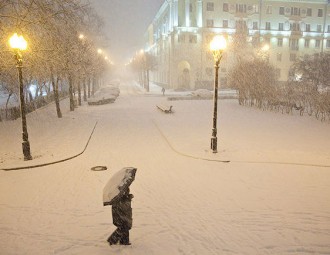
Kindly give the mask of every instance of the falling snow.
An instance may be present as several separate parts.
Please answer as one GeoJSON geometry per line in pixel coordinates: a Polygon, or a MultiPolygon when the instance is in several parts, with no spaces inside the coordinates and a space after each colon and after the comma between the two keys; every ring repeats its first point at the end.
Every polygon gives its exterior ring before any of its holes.
{"type": "MultiPolygon", "coordinates": [[[[34,160],[22,162],[20,120],[0,122],[0,169],[53,162],[82,153],[74,159],[43,167],[22,170],[0,171],[0,253],[5,255],[20,254],[44,255],[49,254],[72,255],[107,254],[165,254],[235,254],[239,255],[272,254],[330,254],[330,170],[330,153],[329,123],[319,121],[309,116],[290,115],[272,112],[264,112],[254,108],[238,106],[237,100],[228,99],[219,101],[219,120],[218,124],[219,153],[213,154],[209,148],[211,134],[212,100],[181,100],[171,101],[174,113],[166,114],[157,109],[156,104],[167,100],[162,94],[160,87],[152,86],[151,92],[147,93],[132,81],[122,81],[120,88],[121,92],[115,103],[89,107],[87,103],[70,113],[67,99],[61,101],[63,119],[57,119],[54,103],[27,115],[31,152],[34,160]],[[138,168],[135,180],[131,186],[133,214],[133,227],[130,233],[131,247],[111,246],[105,241],[115,228],[112,224],[111,207],[103,207],[102,194],[104,186],[114,173],[127,166],[133,166],[138,168]],[[107,166],[107,171],[91,171],[92,166],[107,166]],[[90,136],[91,138],[85,151],[85,147],[90,136]],[[222,164],[221,160],[231,160],[222,164]]],[[[179,94],[168,90],[168,95],[179,94]]]]}

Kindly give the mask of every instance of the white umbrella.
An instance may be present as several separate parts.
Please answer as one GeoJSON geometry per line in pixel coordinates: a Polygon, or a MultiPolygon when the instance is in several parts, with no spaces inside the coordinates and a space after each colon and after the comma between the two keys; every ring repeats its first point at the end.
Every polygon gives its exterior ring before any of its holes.
{"type": "Polygon", "coordinates": [[[120,198],[124,190],[129,187],[134,180],[137,169],[138,168],[130,167],[126,167],[115,173],[110,179],[107,183],[103,190],[103,204],[104,206],[108,205],[112,205],[114,202],[120,198]]]}

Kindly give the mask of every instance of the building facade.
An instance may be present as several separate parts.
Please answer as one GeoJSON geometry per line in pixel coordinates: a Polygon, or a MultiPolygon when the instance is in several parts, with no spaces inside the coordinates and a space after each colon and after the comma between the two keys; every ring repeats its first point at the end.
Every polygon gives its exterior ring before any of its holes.
{"type": "Polygon", "coordinates": [[[219,73],[221,86],[226,86],[227,81],[226,76],[231,67],[235,63],[238,52],[246,54],[253,52],[261,57],[266,57],[276,68],[281,82],[287,80],[290,67],[298,58],[308,54],[330,51],[330,0],[289,0],[285,1],[273,0],[166,0],[162,5],[145,35],[145,50],[156,57],[158,63],[157,70],[151,71],[150,80],[167,88],[182,89],[211,88],[213,83],[214,64],[213,57],[209,49],[209,44],[214,35],[221,34],[228,39],[228,47],[221,62],[219,73]],[[264,45],[269,45],[268,51],[261,51],[264,45]]]}

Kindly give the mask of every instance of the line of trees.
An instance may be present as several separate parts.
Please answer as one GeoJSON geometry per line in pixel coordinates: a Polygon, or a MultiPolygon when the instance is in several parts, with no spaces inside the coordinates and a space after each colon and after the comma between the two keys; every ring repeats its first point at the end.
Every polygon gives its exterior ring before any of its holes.
{"type": "Polygon", "coordinates": [[[75,102],[74,93],[78,92],[78,105],[81,105],[81,95],[83,91],[83,100],[92,95],[99,80],[107,68],[107,62],[97,53],[96,45],[105,46],[106,39],[102,35],[103,22],[100,18],[86,1],[76,0],[0,0],[0,87],[8,93],[9,97],[18,93],[18,87],[16,63],[8,44],[9,37],[16,33],[23,35],[28,43],[28,50],[22,53],[23,57],[23,74],[25,91],[27,95],[26,100],[31,101],[37,100],[44,91],[54,99],[58,118],[62,117],[59,100],[60,94],[66,92],[70,97],[70,110],[74,112],[75,102]],[[32,95],[29,88],[32,84],[37,86],[35,95],[32,95]],[[82,32],[85,36],[78,38],[82,32]]]}
{"type": "Polygon", "coordinates": [[[146,89],[147,92],[149,92],[150,82],[149,76],[150,72],[151,71],[155,70],[157,66],[157,61],[155,57],[151,54],[142,50],[140,52],[136,54],[136,55],[129,64],[129,68],[138,75],[138,80],[141,86],[146,89]]]}
{"type": "Polygon", "coordinates": [[[300,115],[307,113],[314,116],[322,121],[330,118],[330,52],[307,55],[297,60],[291,67],[289,78],[287,82],[279,82],[278,75],[276,67],[269,62],[269,54],[267,45],[257,41],[252,46],[247,40],[247,29],[242,28],[234,34],[232,43],[229,50],[233,52],[236,57],[235,64],[228,74],[228,83],[230,87],[237,89],[238,93],[238,100],[240,105],[254,106],[264,110],[269,110],[280,111],[283,113],[291,113],[295,110],[299,111],[300,115]]]}
{"type": "Polygon", "coordinates": [[[283,113],[291,113],[295,110],[299,111],[300,115],[306,113],[314,116],[322,121],[326,120],[327,117],[330,121],[330,79],[329,75],[330,65],[330,53],[318,53],[320,54],[307,55],[295,62],[291,69],[288,82],[278,82],[278,78],[276,72],[276,68],[270,64],[267,60],[258,58],[251,60],[244,60],[240,61],[234,66],[229,75],[229,82],[230,86],[238,90],[238,99],[240,105],[244,105],[255,106],[261,109],[266,110],[280,111],[283,113]]]}

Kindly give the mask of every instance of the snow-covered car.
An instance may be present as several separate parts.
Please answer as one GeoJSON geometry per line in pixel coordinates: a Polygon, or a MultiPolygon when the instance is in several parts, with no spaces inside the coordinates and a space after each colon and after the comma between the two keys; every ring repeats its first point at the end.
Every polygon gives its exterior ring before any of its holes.
{"type": "Polygon", "coordinates": [[[120,91],[118,87],[109,85],[111,86],[106,86],[101,88],[97,91],[94,94],[94,95],[87,100],[89,105],[99,105],[111,103],[115,102],[120,93],[120,91]]]}
{"type": "Polygon", "coordinates": [[[206,89],[198,89],[196,90],[192,92],[191,91],[191,95],[195,97],[206,98],[211,98],[213,97],[213,93],[210,91],[206,89]]]}

